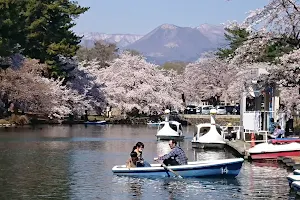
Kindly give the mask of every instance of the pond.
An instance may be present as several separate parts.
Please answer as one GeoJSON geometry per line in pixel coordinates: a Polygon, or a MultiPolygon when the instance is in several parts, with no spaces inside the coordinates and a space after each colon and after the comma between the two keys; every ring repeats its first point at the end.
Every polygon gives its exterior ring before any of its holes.
{"type": "MultiPolygon", "coordinates": [[[[191,200],[198,199],[296,199],[296,195],[290,191],[286,177],[290,172],[275,162],[251,163],[245,161],[240,173],[236,178],[227,179],[219,178],[201,178],[187,179],[165,178],[159,179],[120,177],[113,175],[111,170],[114,165],[125,164],[129,154],[136,142],[141,141],[145,144],[143,156],[148,162],[153,163],[153,158],[163,154],[169,151],[168,142],[156,142],[156,129],[145,126],[111,125],[98,126],[92,125],[75,125],[71,126],[63,125],[59,126],[45,125],[44,126],[4,129],[0,129],[0,178],[1,182],[0,193],[0,199],[28,199],[32,200],[39,199],[76,199],[81,200],[85,199],[122,200],[141,199],[145,200],[160,199],[187,199],[191,200]]],[[[188,137],[180,145],[186,152],[190,161],[229,158],[235,157],[229,150],[208,151],[194,150],[190,143],[193,131],[192,127],[184,127],[188,137]]]]}

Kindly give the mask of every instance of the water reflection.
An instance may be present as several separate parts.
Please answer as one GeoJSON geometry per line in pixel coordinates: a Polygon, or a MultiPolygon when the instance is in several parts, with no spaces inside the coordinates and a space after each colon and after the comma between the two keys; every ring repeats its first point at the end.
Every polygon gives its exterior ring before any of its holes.
{"type": "MultiPolygon", "coordinates": [[[[138,141],[142,141],[145,145],[143,156],[150,164],[154,157],[168,153],[170,149],[167,141],[156,141],[155,135],[156,131],[145,126],[124,126],[120,125],[94,126],[72,125],[74,126],[44,126],[40,128],[11,129],[0,133],[0,161],[1,165],[0,176],[1,185],[0,190],[0,199],[28,199],[32,200],[41,199],[106,199],[127,200],[136,199],[141,200],[164,199],[223,199],[296,199],[296,194],[290,191],[286,178],[289,172],[276,163],[245,162],[239,175],[233,179],[211,178],[180,179],[172,178],[159,179],[124,177],[120,177],[112,175],[111,168],[115,165],[125,164],[133,147],[138,141]]],[[[230,158],[235,157],[226,150],[203,150],[190,148],[190,139],[179,144],[185,151],[190,161],[230,158]]]]}
{"type": "Polygon", "coordinates": [[[167,141],[158,141],[157,144],[157,154],[158,156],[162,156],[169,153],[171,150],[171,148],[169,146],[169,142],[167,141]]]}
{"type": "Polygon", "coordinates": [[[68,151],[68,143],[62,144],[56,142],[50,143],[30,143],[23,145],[18,144],[10,145],[5,145],[7,149],[1,152],[0,160],[1,166],[0,174],[1,180],[0,195],[0,199],[29,199],[50,198],[63,198],[67,199],[69,190],[67,182],[68,173],[67,171],[69,163],[67,157],[58,153],[63,149],[68,151]]]}
{"type": "Polygon", "coordinates": [[[226,149],[217,149],[213,150],[201,149],[193,149],[194,155],[194,159],[195,161],[208,160],[212,160],[228,158],[234,158],[234,156],[226,149]]]}

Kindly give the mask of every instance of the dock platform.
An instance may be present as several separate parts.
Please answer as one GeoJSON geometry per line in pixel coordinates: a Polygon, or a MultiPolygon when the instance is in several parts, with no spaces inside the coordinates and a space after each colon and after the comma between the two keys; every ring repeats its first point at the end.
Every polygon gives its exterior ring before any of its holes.
{"type": "Polygon", "coordinates": [[[249,159],[249,157],[247,153],[247,150],[249,150],[251,146],[250,144],[241,140],[235,140],[231,141],[228,141],[226,142],[227,146],[234,150],[235,151],[242,157],[245,159],[249,159]]]}
{"type": "Polygon", "coordinates": [[[282,163],[287,167],[289,167],[293,169],[294,170],[299,170],[300,168],[300,157],[298,156],[291,156],[289,157],[279,157],[278,156],[277,161],[282,163]]]}

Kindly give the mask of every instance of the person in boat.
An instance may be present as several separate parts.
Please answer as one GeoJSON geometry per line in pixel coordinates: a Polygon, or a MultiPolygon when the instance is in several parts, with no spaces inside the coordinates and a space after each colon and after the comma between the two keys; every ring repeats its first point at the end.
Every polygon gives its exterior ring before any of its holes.
{"type": "Polygon", "coordinates": [[[137,166],[138,161],[138,157],[136,152],[131,152],[130,154],[130,158],[127,160],[126,165],[127,168],[136,168],[137,166]]]}
{"type": "Polygon", "coordinates": [[[276,125],[276,127],[272,135],[271,133],[269,136],[270,139],[274,139],[284,137],[284,130],[282,130],[280,125],[276,125]]]}
{"type": "Polygon", "coordinates": [[[274,118],[270,118],[270,122],[269,129],[270,134],[273,134],[276,128],[276,124],[277,125],[274,121],[274,118]]]}
{"type": "Polygon", "coordinates": [[[151,166],[146,160],[145,162],[142,156],[142,153],[144,148],[144,144],[141,142],[137,142],[135,146],[133,147],[132,152],[136,152],[137,154],[138,160],[137,167],[151,167],[151,166]]]}
{"type": "Polygon", "coordinates": [[[154,158],[155,161],[159,160],[163,160],[163,162],[166,166],[171,165],[171,166],[180,165],[186,165],[188,159],[184,151],[178,146],[177,147],[177,142],[174,140],[170,140],[169,143],[169,147],[171,148],[171,152],[163,156],[157,157],[159,158],[154,158]]]}

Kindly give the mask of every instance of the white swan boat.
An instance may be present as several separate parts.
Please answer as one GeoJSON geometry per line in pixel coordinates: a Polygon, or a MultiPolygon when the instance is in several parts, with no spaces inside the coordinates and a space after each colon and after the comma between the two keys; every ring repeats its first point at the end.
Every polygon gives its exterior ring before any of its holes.
{"type": "Polygon", "coordinates": [[[192,147],[195,148],[224,148],[226,144],[225,140],[224,139],[224,134],[220,126],[216,124],[214,111],[212,109],[211,114],[211,123],[205,123],[196,125],[196,129],[192,141],[192,147]]]}
{"type": "Polygon", "coordinates": [[[165,111],[166,114],[165,121],[160,123],[159,124],[156,136],[157,138],[157,140],[169,140],[173,139],[178,140],[183,140],[184,138],[182,127],[181,123],[180,123],[176,121],[169,121],[169,115],[170,111],[168,110],[165,111]]]}
{"type": "Polygon", "coordinates": [[[275,159],[281,156],[300,156],[300,145],[299,143],[279,144],[274,144],[265,142],[265,143],[258,144],[248,150],[248,154],[250,155],[251,159],[255,160],[262,159],[275,159]]]}

